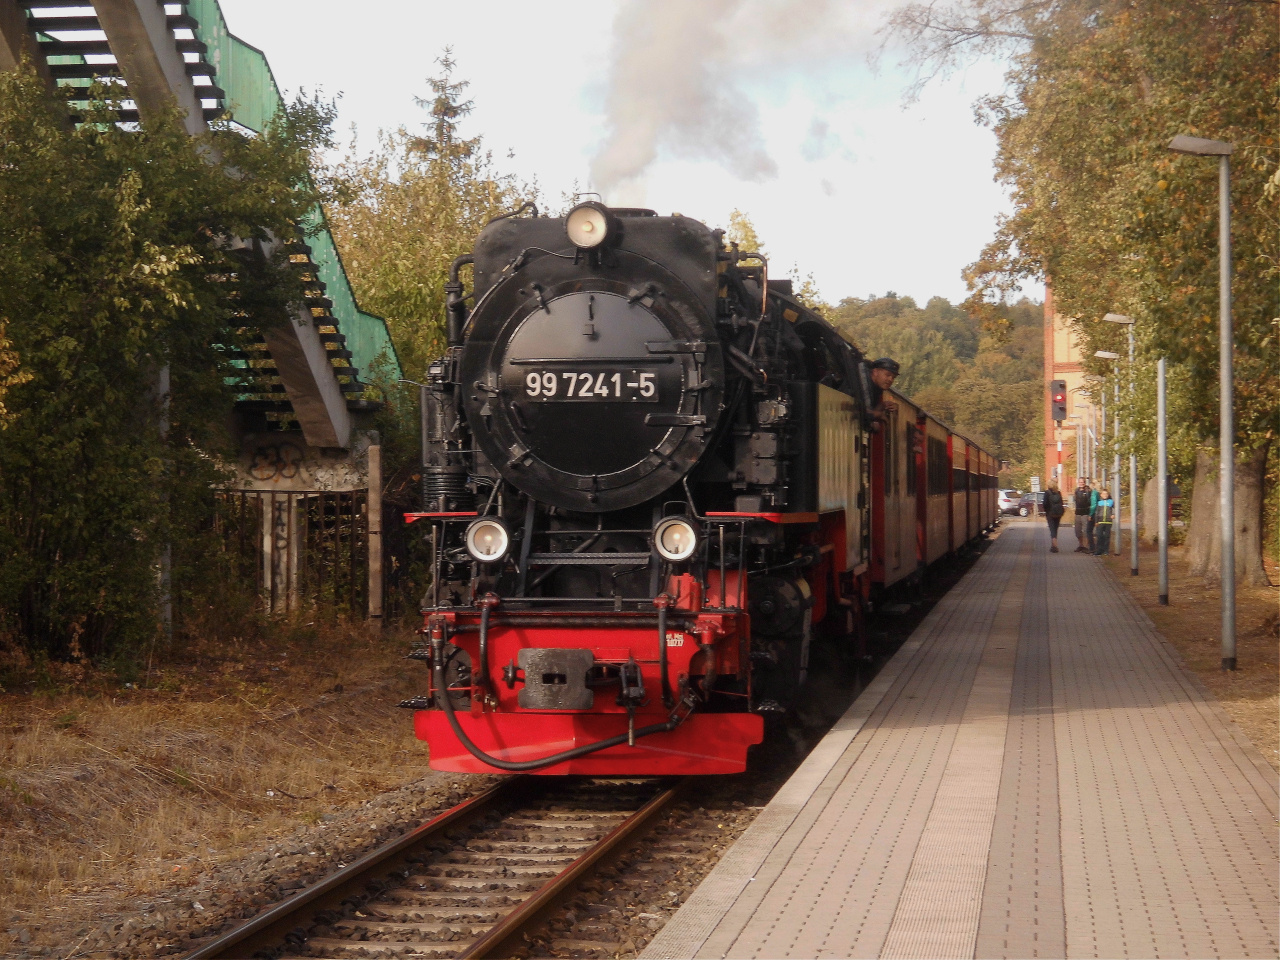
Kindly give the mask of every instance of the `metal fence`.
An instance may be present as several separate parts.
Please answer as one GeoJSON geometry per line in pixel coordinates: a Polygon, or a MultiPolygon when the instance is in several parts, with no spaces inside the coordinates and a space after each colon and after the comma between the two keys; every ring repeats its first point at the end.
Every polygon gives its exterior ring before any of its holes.
{"type": "MultiPolygon", "coordinates": [[[[368,614],[369,584],[368,491],[219,491],[216,518],[224,549],[231,555],[236,577],[247,587],[251,584],[263,609],[274,615],[321,609],[363,618],[368,614]]],[[[383,500],[382,533],[382,576],[383,618],[394,619],[417,613],[426,575],[428,554],[415,529],[403,523],[404,504],[383,500]]]]}
{"type": "Polygon", "coordinates": [[[218,495],[217,521],[225,549],[235,556],[234,566],[244,581],[253,583],[265,611],[275,614],[286,614],[322,605],[361,616],[366,613],[368,592],[367,491],[222,491],[218,495]]]}

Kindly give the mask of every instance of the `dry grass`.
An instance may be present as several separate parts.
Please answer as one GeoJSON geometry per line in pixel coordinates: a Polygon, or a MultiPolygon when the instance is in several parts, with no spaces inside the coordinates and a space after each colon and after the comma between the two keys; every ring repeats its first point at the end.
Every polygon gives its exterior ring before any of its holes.
{"type": "MultiPolygon", "coordinates": [[[[1280,591],[1275,587],[1237,587],[1237,671],[1225,672],[1221,670],[1221,591],[1187,575],[1183,547],[1171,548],[1169,562],[1169,606],[1158,604],[1158,558],[1154,547],[1144,544],[1140,547],[1139,576],[1131,576],[1129,546],[1126,540],[1123,556],[1107,558],[1108,566],[1153,621],[1159,631],[1179,653],[1187,668],[1195,675],[1272,767],[1280,771],[1280,591]]],[[[1275,561],[1268,562],[1268,573],[1273,584],[1278,581],[1275,561]]]]}
{"type": "Polygon", "coordinates": [[[397,701],[418,691],[424,677],[419,664],[403,661],[410,637],[332,628],[298,630],[283,638],[212,651],[154,672],[149,688],[111,684],[81,668],[79,683],[64,683],[51,690],[6,694],[0,705],[0,825],[0,954],[11,930],[38,930],[61,914],[82,912],[86,920],[173,887],[210,866],[231,861],[337,808],[359,804],[372,794],[421,778],[427,771],[425,747],[413,738],[409,712],[394,709],[397,701]]]}

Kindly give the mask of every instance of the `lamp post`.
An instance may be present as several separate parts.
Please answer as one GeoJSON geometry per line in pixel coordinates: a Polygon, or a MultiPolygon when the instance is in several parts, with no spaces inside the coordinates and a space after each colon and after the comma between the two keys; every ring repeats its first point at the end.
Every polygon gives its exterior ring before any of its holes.
{"type": "MultiPolygon", "coordinates": [[[[1113,428],[1113,442],[1115,446],[1113,478],[1110,485],[1114,507],[1115,522],[1112,549],[1115,555],[1119,556],[1121,549],[1122,528],[1121,479],[1119,444],[1119,382],[1116,378],[1114,382],[1115,400],[1115,422],[1113,428]]],[[[1100,350],[1095,352],[1094,357],[1115,361],[1121,357],[1113,352],[1100,350]]],[[[1105,405],[1105,385],[1102,392],[1105,405]]],[[[1105,429],[1105,406],[1103,418],[1105,429]]]]}
{"type": "Polygon", "coordinates": [[[1100,453],[1099,448],[1105,444],[1106,430],[1106,396],[1105,383],[1099,384],[1100,408],[1095,441],[1094,460],[1100,479],[1101,485],[1106,485],[1108,481],[1106,464],[1099,459],[1100,453]]]}
{"type": "Polygon", "coordinates": [[[1128,316],[1109,312],[1103,317],[1104,321],[1126,325],[1128,340],[1129,396],[1131,410],[1129,416],[1130,427],[1129,434],[1129,487],[1131,530],[1130,552],[1131,568],[1131,576],[1137,576],[1139,572],[1139,563],[1137,479],[1137,468],[1133,420],[1134,414],[1132,409],[1134,388],[1134,379],[1133,374],[1135,351],[1134,332],[1134,319],[1128,316]]]}
{"type": "Polygon", "coordinates": [[[1178,134],[1167,146],[1176,153],[1219,157],[1219,302],[1220,322],[1219,337],[1220,359],[1220,489],[1222,624],[1221,666],[1224,671],[1236,669],[1234,509],[1234,428],[1233,405],[1233,340],[1231,286],[1230,181],[1229,157],[1234,151],[1234,144],[1178,134]]]}
{"type": "Polygon", "coordinates": [[[1168,476],[1166,398],[1166,377],[1165,358],[1161,357],[1157,365],[1157,461],[1158,483],[1157,489],[1158,531],[1158,601],[1160,605],[1169,605],[1168,558],[1168,476]]]}
{"type": "Polygon", "coordinates": [[[1083,460],[1083,424],[1080,415],[1072,415],[1066,419],[1073,423],[1073,430],[1075,437],[1076,448],[1075,461],[1075,471],[1076,487],[1080,480],[1086,475],[1083,460]]]}

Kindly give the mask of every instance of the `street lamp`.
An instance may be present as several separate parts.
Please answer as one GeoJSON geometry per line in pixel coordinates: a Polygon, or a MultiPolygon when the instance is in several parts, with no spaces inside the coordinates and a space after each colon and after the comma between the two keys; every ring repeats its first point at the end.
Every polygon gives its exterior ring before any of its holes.
{"type": "Polygon", "coordinates": [[[1158,483],[1157,487],[1158,535],[1158,604],[1167,606],[1169,602],[1168,557],[1168,537],[1169,533],[1168,514],[1168,475],[1166,397],[1166,360],[1162,356],[1157,363],[1157,461],[1158,483]]]}
{"type": "MultiPolygon", "coordinates": [[[[1131,408],[1130,415],[1129,460],[1131,536],[1130,550],[1131,568],[1131,577],[1139,574],[1137,494],[1137,476],[1136,453],[1134,444],[1133,413],[1131,408]]],[[[1134,337],[1134,319],[1128,316],[1108,312],[1104,317],[1104,321],[1126,325],[1128,337],[1129,388],[1130,404],[1132,408],[1134,387],[1133,372],[1135,350],[1134,337]]]]}
{"type": "MultiPolygon", "coordinates": [[[[1113,474],[1110,483],[1114,508],[1115,521],[1112,548],[1115,555],[1119,555],[1121,550],[1122,531],[1121,476],[1119,445],[1119,381],[1114,378],[1115,403],[1113,441],[1115,448],[1113,474]]],[[[1114,352],[1100,350],[1093,353],[1096,358],[1116,361],[1120,359],[1120,355],[1114,352]]],[[[1105,405],[1105,386],[1103,387],[1103,397],[1105,405]]]]}
{"type": "Polygon", "coordinates": [[[1092,485],[1096,488],[1101,486],[1105,469],[1099,464],[1098,450],[1105,432],[1105,393],[1102,389],[1103,378],[1090,374],[1085,376],[1085,384],[1078,389],[1086,393],[1088,400],[1088,423],[1087,432],[1090,442],[1086,456],[1090,467],[1088,474],[1092,485]],[[1101,396],[1101,416],[1098,405],[1094,401],[1095,392],[1101,396]]]}
{"type": "Polygon", "coordinates": [[[1234,152],[1234,144],[1178,134],[1168,145],[1169,150],[1179,153],[1200,156],[1217,156],[1219,160],[1219,200],[1220,366],[1220,491],[1222,622],[1221,664],[1223,671],[1236,669],[1234,508],[1234,477],[1233,358],[1231,279],[1230,188],[1229,156],[1234,152]]]}

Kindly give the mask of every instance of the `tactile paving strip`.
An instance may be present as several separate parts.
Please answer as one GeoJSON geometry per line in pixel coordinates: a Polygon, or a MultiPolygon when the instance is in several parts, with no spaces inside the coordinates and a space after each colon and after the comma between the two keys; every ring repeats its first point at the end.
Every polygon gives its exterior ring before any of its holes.
{"type": "Polygon", "coordinates": [[[970,693],[965,711],[885,942],[878,955],[885,958],[969,958],[974,952],[1003,763],[1023,599],[1028,583],[1028,551],[1024,549],[1003,593],[970,693]]]}
{"type": "Polygon", "coordinates": [[[1030,579],[1024,594],[1019,647],[1015,664],[1000,794],[993,825],[981,915],[975,951],[977,957],[1018,958],[1066,956],[1059,841],[1059,810],[1047,612],[1047,553],[1039,548],[1033,556],[1030,579]]]}

